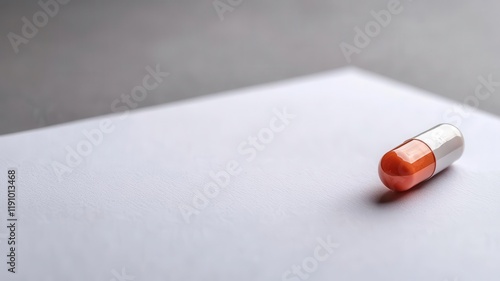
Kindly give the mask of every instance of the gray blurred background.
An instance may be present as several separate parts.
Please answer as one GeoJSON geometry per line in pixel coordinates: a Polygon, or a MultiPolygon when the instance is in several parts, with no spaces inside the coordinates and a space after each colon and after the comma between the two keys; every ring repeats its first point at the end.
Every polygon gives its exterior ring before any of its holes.
{"type": "MultiPolygon", "coordinates": [[[[495,81],[500,81],[500,19],[498,15],[500,1],[435,1],[401,0],[403,11],[390,21],[360,54],[353,54],[351,63],[347,62],[339,47],[340,42],[353,43],[356,25],[362,28],[373,18],[369,11],[387,9],[388,0],[266,0],[244,0],[238,5],[239,0],[219,0],[232,9],[219,16],[212,0],[182,1],[130,1],[125,0],[87,1],[73,0],[64,5],[60,4],[58,12],[48,20],[28,42],[20,44],[16,53],[7,35],[11,32],[22,36],[23,16],[32,22],[34,13],[43,10],[36,1],[9,0],[0,2],[0,135],[111,113],[111,104],[123,94],[129,94],[135,86],[140,85],[147,72],[144,67],[160,65],[161,70],[171,74],[138,105],[146,107],[248,86],[331,70],[348,65],[355,66],[372,71],[461,102],[468,96],[473,95],[480,76],[492,75],[495,81]]],[[[480,103],[479,108],[500,115],[500,88],[488,99],[480,103]]]]}

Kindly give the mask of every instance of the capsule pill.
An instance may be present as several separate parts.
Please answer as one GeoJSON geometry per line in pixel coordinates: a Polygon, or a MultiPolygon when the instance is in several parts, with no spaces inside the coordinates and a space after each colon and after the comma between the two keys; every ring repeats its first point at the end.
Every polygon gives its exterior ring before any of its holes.
{"type": "Polygon", "coordinates": [[[464,139],[462,134],[459,129],[450,124],[440,124],[412,138],[385,154],[381,159],[378,170],[379,176],[384,185],[390,189],[396,191],[405,191],[426,180],[439,173],[461,157],[464,149],[464,139]]]}

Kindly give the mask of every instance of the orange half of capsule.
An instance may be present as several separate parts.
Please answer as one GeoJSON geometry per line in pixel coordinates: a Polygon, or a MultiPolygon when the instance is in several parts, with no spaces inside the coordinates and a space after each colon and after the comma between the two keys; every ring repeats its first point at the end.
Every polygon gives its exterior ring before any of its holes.
{"type": "Polygon", "coordinates": [[[380,178],[385,186],[395,191],[405,191],[419,183],[430,178],[434,173],[436,166],[436,161],[435,156],[431,149],[424,142],[415,139],[411,139],[385,154],[381,159],[378,171],[380,178]]]}

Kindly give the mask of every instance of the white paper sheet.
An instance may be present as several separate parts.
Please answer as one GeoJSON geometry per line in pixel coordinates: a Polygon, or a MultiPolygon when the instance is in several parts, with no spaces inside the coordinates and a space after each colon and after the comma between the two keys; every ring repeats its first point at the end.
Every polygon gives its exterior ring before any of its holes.
{"type": "Polygon", "coordinates": [[[16,213],[16,274],[7,272],[8,265],[2,262],[0,280],[184,280],[460,280],[500,280],[500,260],[500,118],[477,111],[460,117],[456,112],[461,105],[355,68],[338,71],[136,111],[128,115],[112,115],[0,137],[0,254],[7,260],[7,169],[16,168],[16,213]],[[385,152],[409,138],[437,124],[458,120],[466,142],[464,156],[450,168],[411,192],[395,195],[382,186],[377,173],[378,161],[385,152]],[[223,170],[234,171],[217,195],[210,172],[219,173],[223,170]],[[88,145],[85,133],[100,131],[103,124],[106,129],[101,140],[94,134],[95,145],[88,145]],[[189,206],[197,209],[187,222],[181,211],[189,206]],[[264,142],[252,147],[248,138],[259,135],[264,142]],[[88,153],[79,160],[67,149],[88,153]],[[199,199],[205,188],[213,198],[199,199]],[[278,117],[285,109],[293,118],[278,117]]]}

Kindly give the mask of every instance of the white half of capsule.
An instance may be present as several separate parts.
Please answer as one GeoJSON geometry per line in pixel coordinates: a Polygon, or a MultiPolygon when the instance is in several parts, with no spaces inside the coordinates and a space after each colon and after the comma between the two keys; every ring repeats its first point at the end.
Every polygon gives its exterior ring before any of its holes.
{"type": "Polygon", "coordinates": [[[436,163],[436,167],[433,175],[437,174],[449,166],[454,162],[460,158],[464,150],[464,139],[462,134],[458,128],[450,124],[445,123],[436,126],[414,137],[413,139],[419,140],[425,143],[431,149],[434,154],[436,163]]]}

